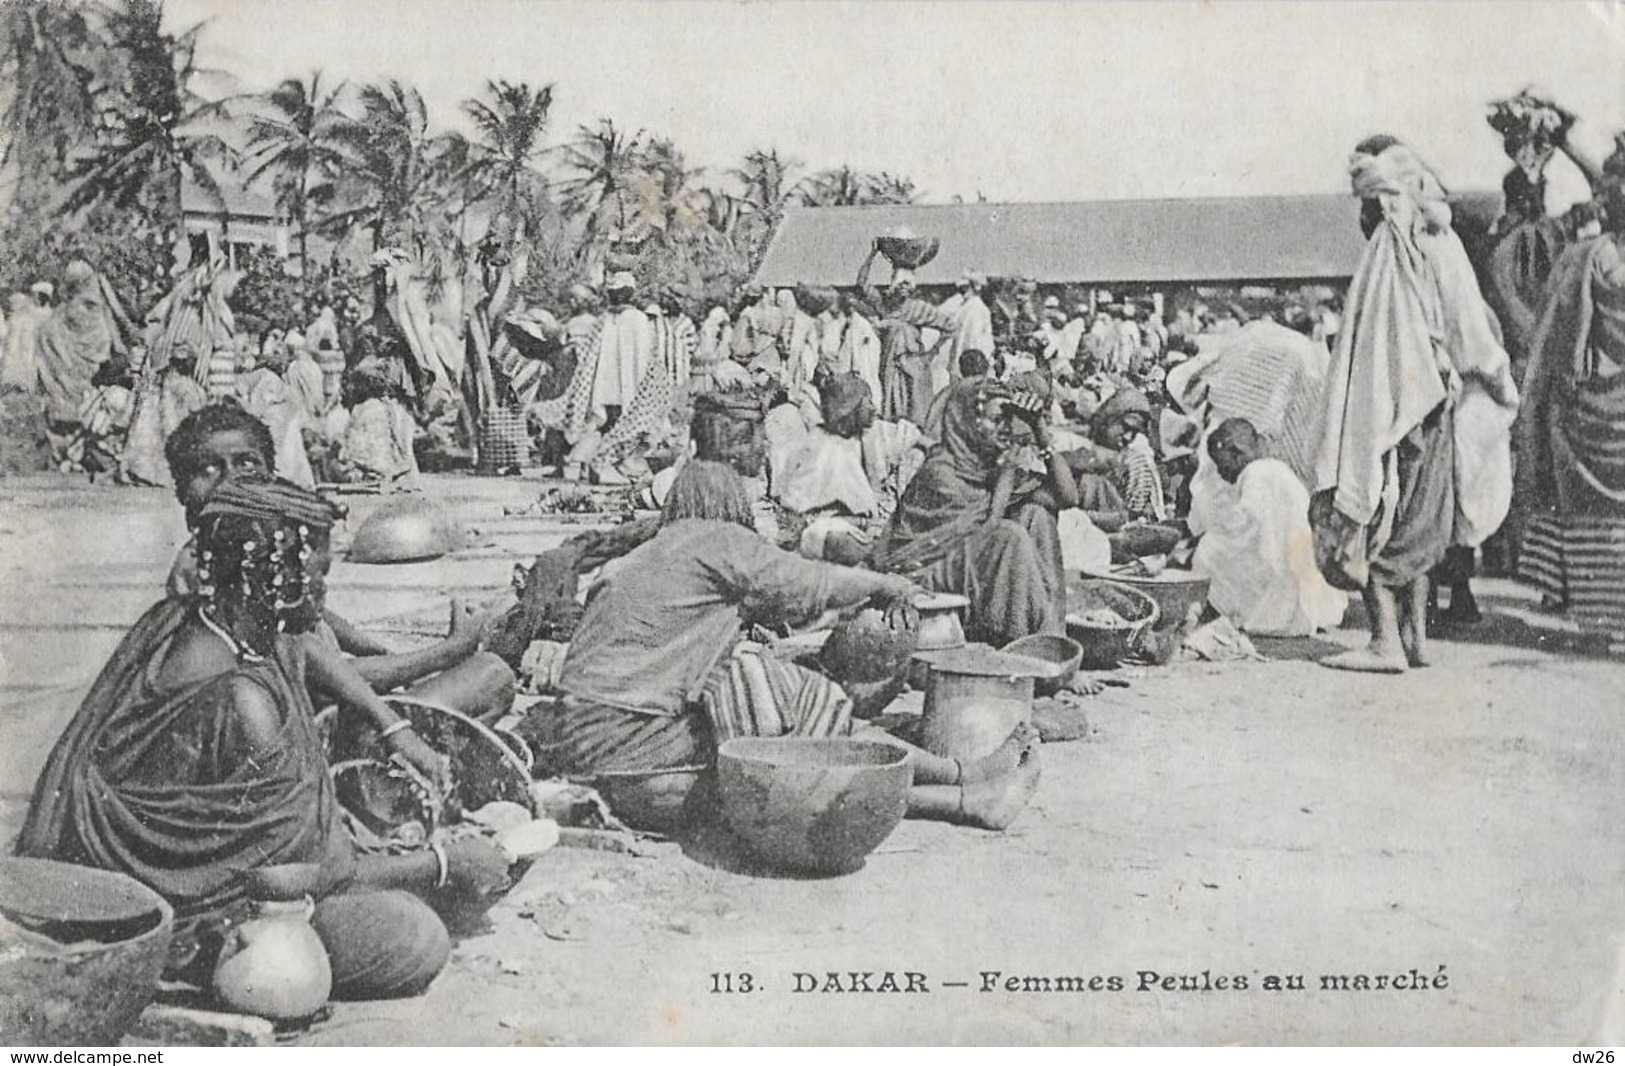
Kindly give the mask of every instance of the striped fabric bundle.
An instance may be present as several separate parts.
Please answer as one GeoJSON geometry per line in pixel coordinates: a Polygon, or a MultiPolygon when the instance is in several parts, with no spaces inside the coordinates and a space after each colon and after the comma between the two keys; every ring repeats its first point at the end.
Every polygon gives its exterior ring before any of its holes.
{"type": "Polygon", "coordinates": [[[1580,516],[1560,517],[1545,515],[1531,519],[1524,532],[1518,560],[1519,575],[1542,592],[1559,600],[1582,628],[1602,631],[1616,637],[1625,636],[1625,518],[1580,516]]]}

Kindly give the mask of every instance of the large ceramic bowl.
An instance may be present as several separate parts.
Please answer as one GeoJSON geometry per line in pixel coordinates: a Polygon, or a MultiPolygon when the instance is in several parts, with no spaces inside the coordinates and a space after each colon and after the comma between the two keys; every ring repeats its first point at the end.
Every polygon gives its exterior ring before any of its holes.
{"type": "Polygon", "coordinates": [[[1006,654],[1030,658],[1045,664],[1047,671],[1035,678],[1035,695],[1042,697],[1054,696],[1072,680],[1081,661],[1083,653],[1081,645],[1071,638],[1045,634],[1035,634],[1010,643],[1001,650],[1006,654]]]}
{"type": "Polygon", "coordinates": [[[1066,628],[1068,636],[1081,646],[1081,666],[1091,669],[1111,669],[1137,653],[1144,634],[1154,626],[1160,613],[1155,601],[1138,589],[1113,581],[1090,579],[1068,579],[1066,628]],[[1102,609],[1111,611],[1117,619],[1109,624],[1093,620],[1091,616],[1102,609]]]}
{"type": "Polygon", "coordinates": [[[348,561],[369,564],[406,562],[433,559],[464,547],[464,533],[445,511],[433,502],[420,496],[407,495],[393,500],[378,509],[363,522],[351,542],[347,555],[348,561]]]}
{"type": "Polygon", "coordinates": [[[716,761],[721,808],[728,825],[755,856],[776,870],[793,873],[834,874],[851,872],[861,867],[866,857],[888,837],[905,815],[912,776],[905,749],[880,742],[843,738],[770,738],[738,737],[720,744],[716,761]]]}
{"type": "Polygon", "coordinates": [[[116,1046],[151,1000],[166,961],[173,932],[173,911],[164,898],[133,879],[118,873],[41,859],[0,858],[0,925],[10,926],[0,936],[0,1041],[11,1045],[116,1046]]]}
{"type": "Polygon", "coordinates": [[[1120,583],[1144,593],[1157,603],[1159,615],[1155,628],[1160,631],[1181,627],[1189,621],[1194,610],[1206,603],[1211,584],[1211,578],[1197,576],[1188,571],[1165,570],[1153,576],[1143,576],[1123,574],[1093,574],[1086,572],[1084,576],[1120,583]]]}

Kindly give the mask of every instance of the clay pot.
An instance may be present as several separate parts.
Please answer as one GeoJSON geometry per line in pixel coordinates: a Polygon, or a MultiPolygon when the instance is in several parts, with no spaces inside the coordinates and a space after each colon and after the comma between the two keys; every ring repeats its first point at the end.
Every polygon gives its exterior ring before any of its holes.
{"type": "Polygon", "coordinates": [[[13,1045],[116,1046],[151,1000],[167,959],[173,932],[173,910],[161,896],[124,874],[43,859],[0,857],[0,926],[9,926],[12,919],[26,931],[6,930],[6,950],[0,952],[0,1037],[13,1045]]]}
{"type": "Polygon", "coordinates": [[[962,647],[966,643],[962,614],[969,605],[968,597],[950,593],[928,593],[915,598],[915,605],[921,616],[916,649],[923,652],[962,647]]]}
{"type": "Polygon", "coordinates": [[[292,901],[257,901],[253,906],[253,917],[229,932],[214,971],[213,988],[220,1001],[234,1010],[280,1022],[296,1022],[311,1017],[327,1003],[331,992],[332,974],[326,950],[310,922],[315,907],[309,897],[292,901]]]}
{"type": "Polygon", "coordinates": [[[880,742],[842,738],[773,738],[737,737],[718,746],[717,770],[722,812],[729,826],[754,855],[779,871],[838,874],[860,869],[865,859],[893,831],[906,812],[912,776],[905,749],[880,742]]]}
{"type": "Polygon", "coordinates": [[[930,667],[918,744],[936,755],[963,760],[980,758],[996,749],[1019,723],[1030,720],[1036,674],[1052,672],[1052,667],[1034,660],[1003,654],[985,645],[975,644],[920,656],[930,667]]]}

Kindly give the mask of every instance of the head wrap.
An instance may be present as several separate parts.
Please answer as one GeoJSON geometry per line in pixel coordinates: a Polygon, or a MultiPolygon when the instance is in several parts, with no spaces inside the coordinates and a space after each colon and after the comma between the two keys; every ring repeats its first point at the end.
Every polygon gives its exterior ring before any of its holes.
{"type": "Polygon", "coordinates": [[[967,271],[962,276],[961,281],[975,289],[979,290],[985,287],[987,280],[985,275],[979,272],[967,271]]]}
{"type": "Polygon", "coordinates": [[[820,389],[820,411],[826,425],[837,423],[843,420],[854,412],[863,401],[871,396],[868,384],[857,373],[848,373],[830,377],[820,389]]]}
{"type": "Polygon", "coordinates": [[[290,350],[301,350],[305,348],[306,344],[306,339],[302,333],[296,330],[291,330],[284,336],[284,342],[290,350]]]}
{"type": "Polygon", "coordinates": [[[609,276],[606,283],[606,290],[636,290],[636,281],[634,275],[628,271],[616,271],[609,276]]]}
{"type": "Polygon", "coordinates": [[[585,303],[592,303],[596,298],[596,293],[587,285],[580,283],[576,283],[571,286],[569,290],[570,297],[574,300],[585,303]]]}
{"type": "Polygon", "coordinates": [[[53,284],[47,281],[38,281],[31,285],[29,291],[35,293],[48,297],[53,296],[55,290],[53,284]]]}
{"type": "Polygon", "coordinates": [[[213,492],[199,514],[205,519],[218,516],[237,516],[260,522],[286,522],[327,530],[343,517],[344,510],[325,497],[280,478],[238,478],[226,478],[213,492]]]}
{"type": "Polygon", "coordinates": [[[1103,402],[1094,414],[1094,425],[1101,429],[1112,422],[1134,414],[1141,414],[1149,421],[1152,411],[1151,405],[1145,393],[1135,388],[1120,388],[1103,402]]]}
{"type": "Polygon", "coordinates": [[[1380,201],[1386,215],[1393,216],[1405,202],[1422,215],[1430,227],[1437,230],[1449,227],[1450,215],[1445,190],[1438,178],[1415,151],[1402,143],[1397,142],[1374,154],[1358,152],[1350,157],[1349,168],[1352,191],[1358,198],[1380,201]]]}
{"type": "Polygon", "coordinates": [[[1044,310],[1059,310],[1061,306],[1059,298],[1053,295],[1045,298],[1042,306],[1044,310]]]}

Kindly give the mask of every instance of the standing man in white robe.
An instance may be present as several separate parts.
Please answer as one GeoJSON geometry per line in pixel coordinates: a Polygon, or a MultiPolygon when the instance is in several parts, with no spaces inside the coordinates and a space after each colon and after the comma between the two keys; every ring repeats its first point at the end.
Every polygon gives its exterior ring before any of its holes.
{"type": "Polygon", "coordinates": [[[960,280],[958,291],[941,305],[941,310],[955,319],[956,325],[945,346],[947,371],[951,382],[959,380],[959,357],[967,350],[976,350],[988,355],[994,351],[995,344],[991,312],[981,295],[987,283],[985,276],[977,273],[966,273],[960,280]]]}

